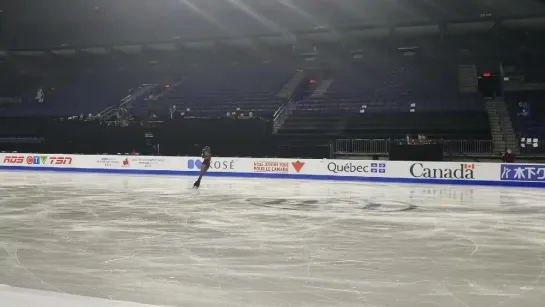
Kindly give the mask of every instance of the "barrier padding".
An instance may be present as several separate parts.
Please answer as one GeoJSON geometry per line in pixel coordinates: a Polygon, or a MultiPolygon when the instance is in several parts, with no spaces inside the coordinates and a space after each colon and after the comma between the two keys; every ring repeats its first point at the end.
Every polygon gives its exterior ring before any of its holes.
{"type": "MultiPolygon", "coordinates": [[[[521,187],[545,187],[545,165],[539,164],[461,163],[456,162],[376,161],[360,160],[266,159],[238,158],[214,158],[210,169],[206,176],[216,177],[264,178],[369,182],[384,183],[439,184],[456,185],[504,186],[521,187]]],[[[74,155],[23,154],[0,154],[0,170],[11,171],[81,172],[86,173],[153,175],[188,176],[198,176],[201,163],[199,157],[112,156],[74,155]]]]}

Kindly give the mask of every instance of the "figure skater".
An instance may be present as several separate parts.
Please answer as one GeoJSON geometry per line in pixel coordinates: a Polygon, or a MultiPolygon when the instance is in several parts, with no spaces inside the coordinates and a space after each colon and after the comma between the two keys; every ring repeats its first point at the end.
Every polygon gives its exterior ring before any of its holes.
{"type": "Polygon", "coordinates": [[[194,188],[199,188],[200,186],[201,180],[203,176],[208,170],[210,167],[211,159],[212,155],[211,154],[211,150],[209,146],[206,146],[203,150],[202,148],[201,156],[203,160],[201,167],[200,174],[198,179],[194,184],[194,188]]]}

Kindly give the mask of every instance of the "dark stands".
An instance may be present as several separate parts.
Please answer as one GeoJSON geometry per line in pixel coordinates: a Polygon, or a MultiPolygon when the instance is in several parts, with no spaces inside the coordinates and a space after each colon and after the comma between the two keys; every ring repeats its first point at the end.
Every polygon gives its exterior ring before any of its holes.
{"type": "Polygon", "coordinates": [[[482,95],[478,93],[461,93],[458,86],[457,73],[457,65],[450,57],[418,55],[405,56],[394,50],[385,48],[380,53],[347,63],[342,67],[330,71],[320,83],[327,83],[327,87],[323,87],[301,100],[293,103],[292,110],[278,134],[285,144],[297,144],[306,143],[324,147],[329,146],[337,139],[375,139],[394,140],[403,139],[408,135],[424,134],[431,140],[491,140],[489,122],[482,95]]]}
{"type": "Polygon", "coordinates": [[[219,67],[213,67],[206,69],[192,69],[186,71],[181,81],[171,87],[165,94],[150,101],[141,100],[133,105],[132,114],[143,116],[152,111],[159,116],[165,118],[169,116],[169,110],[175,106],[177,111],[195,117],[221,117],[236,111],[248,116],[251,111],[254,116],[270,117],[285,101],[275,96],[295,71],[295,66],[258,63],[246,64],[233,66],[223,64],[219,67]]]}
{"type": "Polygon", "coordinates": [[[213,144],[215,154],[223,156],[266,156],[270,139],[271,123],[258,119],[239,120],[227,119],[191,119],[165,122],[164,124],[153,127],[146,127],[136,124],[125,127],[112,126],[96,121],[62,120],[45,118],[39,119],[14,118],[0,120],[0,137],[37,138],[44,138],[44,142],[29,144],[20,143],[16,144],[0,143],[0,150],[52,153],[112,154],[127,153],[135,150],[141,153],[152,153],[144,137],[146,133],[152,133],[154,137],[153,144],[160,144],[160,154],[165,155],[197,155],[202,146],[206,144],[213,144]]]}
{"type": "Polygon", "coordinates": [[[505,97],[512,120],[516,130],[522,136],[528,137],[545,138],[545,90],[533,90],[531,91],[510,91],[505,93],[505,97]]]}
{"type": "Polygon", "coordinates": [[[487,114],[482,112],[416,112],[414,113],[382,113],[376,114],[368,113],[351,115],[348,119],[347,125],[344,131],[345,136],[351,138],[390,139],[402,139],[409,135],[423,134],[432,139],[463,140],[486,140],[490,139],[490,131],[487,114]]]}

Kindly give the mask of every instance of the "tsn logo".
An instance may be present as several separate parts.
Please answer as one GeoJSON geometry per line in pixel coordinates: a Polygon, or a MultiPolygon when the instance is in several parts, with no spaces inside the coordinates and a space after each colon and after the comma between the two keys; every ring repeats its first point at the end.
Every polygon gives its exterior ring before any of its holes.
{"type": "Polygon", "coordinates": [[[52,156],[51,157],[45,156],[6,156],[3,160],[3,164],[14,164],[43,165],[50,164],[57,165],[72,165],[72,157],[52,156]],[[46,162],[49,161],[49,163],[46,162]]]}
{"type": "Polygon", "coordinates": [[[72,158],[70,157],[49,157],[50,164],[54,164],[59,165],[59,164],[64,165],[71,165],[72,163],[72,158]]]}

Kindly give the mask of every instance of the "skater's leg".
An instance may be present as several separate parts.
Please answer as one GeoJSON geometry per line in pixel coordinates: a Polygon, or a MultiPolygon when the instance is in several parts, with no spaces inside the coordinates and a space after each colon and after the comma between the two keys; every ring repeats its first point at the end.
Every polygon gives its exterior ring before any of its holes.
{"type": "Polygon", "coordinates": [[[201,167],[200,174],[197,181],[196,181],[194,185],[195,187],[199,187],[201,182],[202,178],[209,168],[210,166],[206,164],[203,164],[201,167]]]}

